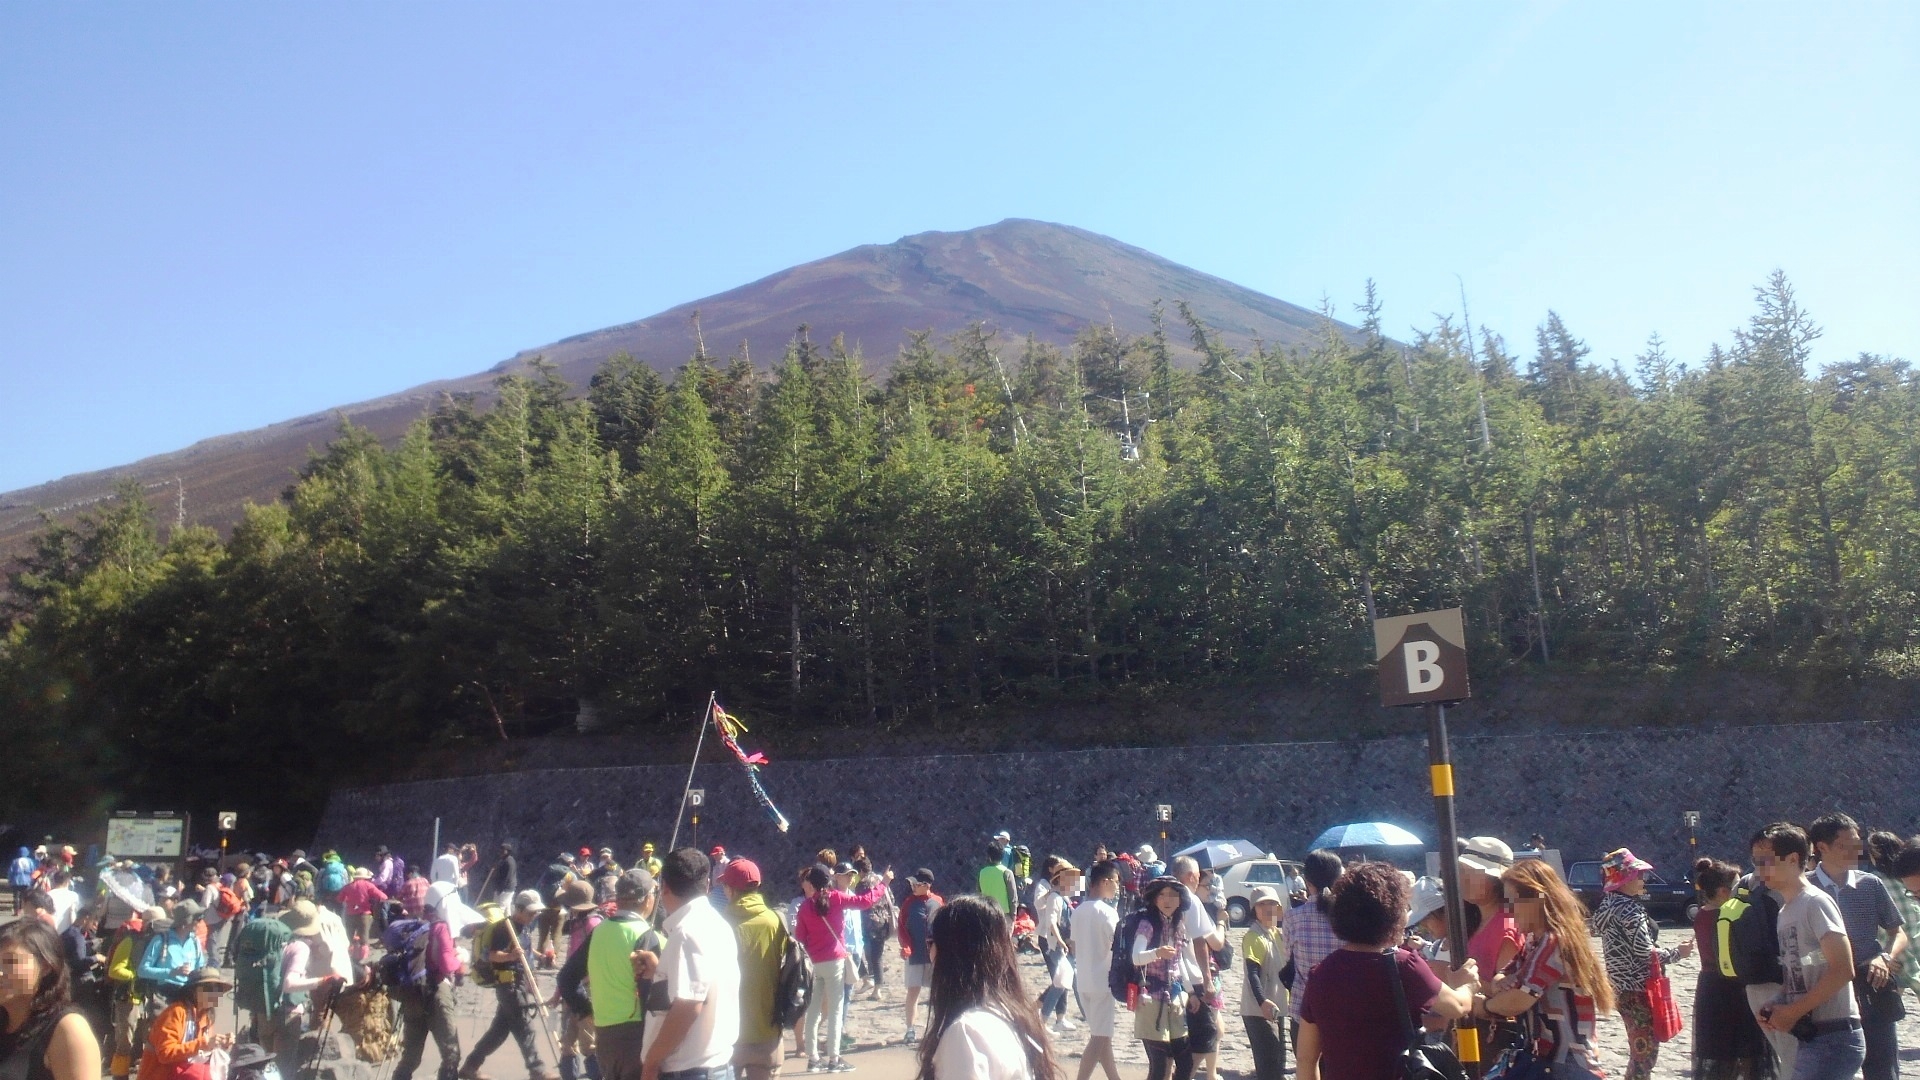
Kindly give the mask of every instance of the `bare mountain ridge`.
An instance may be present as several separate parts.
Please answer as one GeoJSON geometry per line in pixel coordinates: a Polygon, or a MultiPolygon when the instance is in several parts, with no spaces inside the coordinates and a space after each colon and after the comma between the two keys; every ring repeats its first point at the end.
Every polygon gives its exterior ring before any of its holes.
{"type": "MultiPolygon", "coordinates": [[[[173,521],[178,487],[184,489],[187,520],[223,528],[238,519],[243,505],[277,499],[309,457],[332,439],[343,416],[390,442],[447,393],[486,392],[494,378],[540,355],[557,365],[563,378],[582,389],[606,358],[624,351],[670,374],[694,353],[692,314],[697,308],[709,351],[722,356],[745,349],[760,368],[777,360],[801,323],[822,343],[837,333],[862,350],[871,371],[885,371],[909,331],[932,329],[937,340],[977,322],[996,330],[1010,360],[1027,335],[1063,345],[1090,323],[1110,321],[1123,334],[1146,332],[1154,303],[1184,300],[1230,345],[1300,344],[1323,330],[1320,315],[1081,228],[1011,218],[964,232],[925,232],[885,245],[863,245],[634,322],[573,336],[527,351],[473,375],[424,384],[395,394],[216,438],[129,464],[0,494],[0,552],[15,551],[38,526],[41,511],[62,519],[110,496],[119,481],[132,476],[148,488],[163,521],[173,521]]],[[[1185,334],[1173,334],[1184,354],[1185,334]]]]}

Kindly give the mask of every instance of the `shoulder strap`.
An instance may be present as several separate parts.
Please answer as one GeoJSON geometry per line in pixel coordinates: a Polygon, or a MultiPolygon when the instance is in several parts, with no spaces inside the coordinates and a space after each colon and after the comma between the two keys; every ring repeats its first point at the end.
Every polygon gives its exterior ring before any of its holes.
{"type": "Polygon", "coordinates": [[[1412,1021],[1402,979],[1400,975],[1398,958],[1400,951],[1397,947],[1384,955],[1389,963],[1388,972],[1398,1020],[1410,1047],[1421,1038],[1421,1033],[1412,1021]]]}

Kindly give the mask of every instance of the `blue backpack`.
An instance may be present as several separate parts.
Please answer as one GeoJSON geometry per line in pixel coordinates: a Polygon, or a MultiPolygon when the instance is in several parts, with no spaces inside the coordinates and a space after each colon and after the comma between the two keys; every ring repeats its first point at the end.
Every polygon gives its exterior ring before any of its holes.
{"type": "Polygon", "coordinates": [[[381,984],[390,988],[423,986],[426,982],[426,949],[432,924],[425,919],[405,918],[392,921],[381,936],[381,943],[387,954],[378,962],[377,977],[381,984]]]}

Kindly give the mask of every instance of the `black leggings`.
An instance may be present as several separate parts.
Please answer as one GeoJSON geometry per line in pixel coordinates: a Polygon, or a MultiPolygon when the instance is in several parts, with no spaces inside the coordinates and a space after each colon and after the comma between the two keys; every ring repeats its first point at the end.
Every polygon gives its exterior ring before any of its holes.
{"type": "Polygon", "coordinates": [[[1188,1040],[1184,1037],[1168,1042],[1143,1040],[1149,1066],[1146,1080],[1191,1080],[1194,1072],[1195,1062],[1188,1040]]]}

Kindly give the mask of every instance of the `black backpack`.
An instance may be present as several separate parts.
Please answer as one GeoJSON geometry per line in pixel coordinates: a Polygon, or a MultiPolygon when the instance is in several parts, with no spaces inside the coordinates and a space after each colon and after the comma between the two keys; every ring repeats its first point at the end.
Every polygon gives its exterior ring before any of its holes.
{"type": "Polygon", "coordinates": [[[1777,926],[1778,903],[1770,893],[1741,887],[1720,908],[1714,925],[1720,972],[1748,986],[1783,982],[1783,974],[1778,953],[1777,926]]]}
{"type": "Polygon", "coordinates": [[[778,1029],[784,1030],[805,1016],[811,998],[812,970],[811,964],[801,944],[789,934],[780,965],[773,1007],[772,1023],[778,1029]]]}
{"type": "MultiPolygon", "coordinates": [[[[1139,985],[1139,968],[1132,962],[1133,944],[1141,922],[1148,914],[1146,908],[1132,912],[1121,919],[1113,937],[1108,977],[1109,993],[1118,1002],[1127,1002],[1129,986],[1139,985]]],[[[1157,946],[1159,933],[1156,925],[1150,944],[1157,946]]]]}

